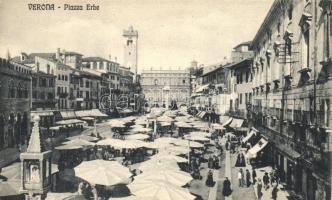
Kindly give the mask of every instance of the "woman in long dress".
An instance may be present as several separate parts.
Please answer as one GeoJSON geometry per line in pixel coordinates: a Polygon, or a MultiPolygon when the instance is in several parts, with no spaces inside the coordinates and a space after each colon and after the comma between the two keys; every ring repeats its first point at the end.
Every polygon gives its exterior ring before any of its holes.
{"type": "Polygon", "coordinates": [[[232,192],[231,187],[231,183],[228,178],[229,177],[226,177],[223,183],[223,192],[222,190],[223,196],[229,196],[232,192]]]}

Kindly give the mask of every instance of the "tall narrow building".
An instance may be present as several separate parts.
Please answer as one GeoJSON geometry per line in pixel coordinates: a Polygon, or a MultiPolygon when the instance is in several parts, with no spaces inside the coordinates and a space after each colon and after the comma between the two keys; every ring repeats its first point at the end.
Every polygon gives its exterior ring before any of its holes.
{"type": "Polygon", "coordinates": [[[129,67],[130,69],[134,74],[134,81],[136,81],[137,71],[137,60],[138,56],[137,52],[138,48],[137,43],[138,37],[138,33],[136,29],[135,31],[131,25],[128,29],[123,31],[124,43],[124,63],[125,67],[129,67]]]}

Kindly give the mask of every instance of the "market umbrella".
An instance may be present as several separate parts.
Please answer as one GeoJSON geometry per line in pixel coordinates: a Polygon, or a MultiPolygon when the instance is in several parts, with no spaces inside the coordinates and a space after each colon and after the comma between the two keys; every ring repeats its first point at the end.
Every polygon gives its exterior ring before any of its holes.
{"type": "Polygon", "coordinates": [[[109,138],[102,140],[98,142],[97,141],[97,145],[102,146],[113,146],[114,148],[127,149],[132,149],[144,147],[141,145],[143,144],[136,141],[138,140],[124,140],[109,138]]]}
{"type": "Polygon", "coordinates": [[[199,141],[206,142],[211,140],[203,136],[199,135],[185,135],[184,138],[188,140],[197,141],[199,141]]]}
{"type": "Polygon", "coordinates": [[[204,146],[203,144],[193,141],[188,142],[188,140],[180,140],[182,141],[178,141],[174,143],[175,145],[187,147],[189,144],[191,148],[203,148],[204,146]]]}
{"type": "Polygon", "coordinates": [[[70,140],[66,142],[63,142],[63,144],[67,145],[82,146],[92,146],[96,145],[96,143],[90,142],[80,138],[77,138],[70,140]]]}
{"type": "Polygon", "coordinates": [[[176,170],[180,170],[179,166],[178,166],[177,162],[166,160],[152,159],[153,160],[148,160],[140,164],[138,168],[142,171],[144,172],[148,172],[152,170],[159,170],[163,169],[176,170]]]}
{"type": "Polygon", "coordinates": [[[136,121],[135,119],[135,124],[143,125],[147,124],[148,121],[144,119],[137,119],[136,121]]]}
{"type": "Polygon", "coordinates": [[[76,139],[79,138],[77,139],[82,139],[90,142],[99,140],[99,138],[87,135],[79,135],[75,136],[72,136],[65,139],[70,140],[76,139]]]}
{"type": "Polygon", "coordinates": [[[154,169],[156,170],[152,170],[147,173],[143,173],[135,177],[135,178],[134,182],[137,183],[141,181],[147,181],[151,180],[151,181],[155,180],[166,181],[178,186],[183,186],[185,185],[193,179],[190,174],[187,173],[182,171],[165,169],[154,169]]]}
{"type": "Polygon", "coordinates": [[[133,125],[130,127],[134,129],[135,128],[144,128],[144,126],[140,124],[134,124],[136,125],[133,125]]]}
{"type": "Polygon", "coordinates": [[[136,127],[138,128],[135,128],[129,131],[133,132],[142,133],[147,133],[153,131],[151,128],[147,128],[141,127],[142,128],[136,127]]]}
{"type": "Polygon", "coordinates": [[[133,140],[142,140],[147,139],[151,136],[144,134],[133,134],[135,135],[130,135],[126,137],[126,139],[133,140]]]}
{"type": "Polygon", "coordinates": [[[55,147],[55,149],[60,150],[75,150],[83,148],[83,146],[74,145],[68,144],[64,144],[66,145],[63,145],[55,147]]]}
{"type": "Polygon", "coordinates": [[[189,161],[185,158],[184,158],[170,154],[164,153],[160,152],[162,153],[155,154],[157,155],[151,157],[151,160],[155,160],[157,161],[162,160],[171,161],[179,163],[185,163],[189,161]]]}
{"type": "Polygon", "coordinates": [[[163,126],[171,126],[171,123],[169,122],[161,122],[160,125],[163,126]]]}
{"type": "Polygon", "coordinates": [[[173,119],[167,116],[163,115],[163,116],[157,118],[158,121],[165,122],[170,122],[175,121],[173,119]]]}
{"type": "Polygon", "coordinates": [[[181,128],[192,128],[192,125],[187,123],[178,123],[175,125],[181,128]]]}
{"type": "Polygon", "coordinates": [[[19,190],[21,186],[21,181],[16,180],[14,181],[6,181],[0,182],[0,199],[2,199],[2,197],[10,199],[9,198],[9,196],[13,196],[20,195],[20,191],[19,190]]]}
{"type": "Polygon", "coordinates": [[[114,127],[119,127],[124,126],[126,122],[124,121],[122,121],[115,119],[111,120],[107,123],[110,125],[114,127]]]}
{"type": "Polygon", "coordinates": [[[123,166],[116,161],[94,160],[90,161],[83,161],[81,164],[74,168],[76,176],[81,178],[92,184],[104,185],[107,186],[126,183],[128,180],[132,175],[129,171],[129,169],[123,166]]]}
{"type": "Polygon", "coordinates": [[[207,137],[211,137],[212,133],[208,132],[200,131],[192,131],[192,133],[191,131],[189,135],[194,136],[200,136],[207,137]]]}
{"type": "Polygon", "coordinates": [[[190,149],[189,151],[188,147],[182,146],[172,146],[168,148],[161,151],[159,152],[164,153],[164,152],[172,155],[178,155],[185,154],[189,153],[190,149]]]}
{"type": "Polygon", "coordinates": [[[156,180],[145,180],[147,181],[143,181],[135,182],[135,181],[128,185],[128,187],[132,193],[139,197],[141,197],[141,199],[145,199],[145,197],[151,197],[156,198],[159,200],[194,200],[196,197],[190,193],[187,189],[183,188],[171,183],[166,181],[156,180]]]}

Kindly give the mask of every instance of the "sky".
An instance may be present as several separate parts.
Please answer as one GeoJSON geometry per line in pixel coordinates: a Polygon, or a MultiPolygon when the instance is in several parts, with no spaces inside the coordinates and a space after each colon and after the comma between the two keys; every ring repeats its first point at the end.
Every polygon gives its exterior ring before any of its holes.
{"type": "Polygon", "coordinates": [[[183,69],[189,66],[191,61],[195,60],[200,64],[208,65],[223,61],[225,56],[229,58],[233,47],[242,42],[252,40],[274,0],[27,0],[0,0],[0,57],[6,57],[9,50],[11,57],[18,55],[22,52],[30,53],[35,52],[55,52],[57,48],[78,52],[86,56],[100,56],[108,59],[110,54],[113,60],[116,56],[119,63],[123,63],[124,43],[122,32],[131,25],[138,31],[138,66],[139,72],[143,69],[183,69]],[[99,11],[66,11],[59,9],[52,11],[32,11],[28,10],[28,3],[52,3],[63,8],[63,4],[79,5],[94,4],[99,6],[99,11]]]}

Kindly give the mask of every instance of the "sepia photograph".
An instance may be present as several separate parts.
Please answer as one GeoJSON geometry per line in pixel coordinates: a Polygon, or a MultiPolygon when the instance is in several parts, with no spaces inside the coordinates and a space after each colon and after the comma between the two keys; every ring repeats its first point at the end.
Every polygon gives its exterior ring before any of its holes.
{"type": "Polygon", "coordinates": [[[331,200],[332,146],[332,0],[0,0],[0,200],[331,200]]]}

